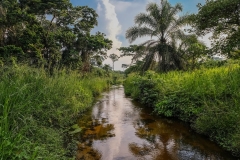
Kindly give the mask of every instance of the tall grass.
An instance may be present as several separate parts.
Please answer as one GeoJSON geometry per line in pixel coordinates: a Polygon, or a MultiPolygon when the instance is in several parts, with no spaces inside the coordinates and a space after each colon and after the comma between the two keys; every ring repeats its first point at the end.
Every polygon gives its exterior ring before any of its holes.
{"type": "Polygon", "coordinates": [[[128,77],[124,84],[125,86],[126,94],[130,94],[134,98],[144,102],[150,103],[156,113],[162,115],[170,117],[177,117],[182,120],[190,123],[193,128],[198,132],[209,136],[213,140],[217,142],[226,149],[231,151],[236,155],[240,155],[240,66],[236,63],[231,65],[210,69],[202,68],[202,69],[189,72],[171,72],[164,74],[157,74],[153,72],[147,72],[144,76],[132,75],[128,77]]]}
{"type": "Polygon", "coordinates": [[[0,160],[15,159],[68,159],[66,155],[67,150],[64,147],[63,137],[68,128],[74,121],[77,114],[87,109],[91,106],[95,96],[101,93],[105,89],[109,87],[109,77],[99,77],[95,75],[82,76],[74,72],[68,73],[62,71],[50,77],[46,74],[44,70],[30,68],[26,66],[16,66],[14,67],[6,67],[0,69],[0,141],[0,160]]]}

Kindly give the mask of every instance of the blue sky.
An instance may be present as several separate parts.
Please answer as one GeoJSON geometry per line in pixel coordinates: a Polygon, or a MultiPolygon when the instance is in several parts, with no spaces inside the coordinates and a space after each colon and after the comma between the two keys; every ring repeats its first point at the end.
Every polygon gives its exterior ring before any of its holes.
{"type": "Polygon", "coordinates": [[[76,6],[76,5],[81,6],[88,6],[92,8],[96,9],[97,5],[97,1],[95,0],[70,0],[72,4],[76,6]]]}
{"type": "MultiPolygon", "coordinates": [[[[134,18],[138,13],[145,12],[146,5],[150,2],[155,2],[159,4],[160,0],[70,0],[73,5],[78,6],[76,5],[83,6],[88,6],[96,10],[99,16],[98,19],[98,26],[96,26],[92,32],[100,31],[106,34],[108,38],[113,41],[113,48],[107,53],[109,54],[114,53],[120,55],[121,53],[116,49],[122,46],[128,46],[129,44],[128,40],[125,39],[125,33],[128,28],[134,25],[134,18]]],[[[168,0],[173,5],[180,2],[183,6],[183,12],[179,15],[183,15],[187,13],[197,13],[198,10],[197,5],[199,3],[205,4],[205,0],[168,0]]],[[[121,65],[124,64],[128,64],[132,61],[130,57],[125,57],[120,59],[115,64],[116,70],[122,70],[121,65]]],[[[138,44],[147,39],[143,38],[135,41],[133,44],[138,44]]],[[[103,63],[108,64],[112,64],[109,58],[103,63]]],[[[207,37],[204,37],[203,40],[207,41],[207,37]]]]}
{"type": "MultiPolygon", "coordinates": [[[[174,5],[174,4],[179,3],[181,3],[184,7],[184,11],[194,13],[192,12],[197,12],[197,7],[195,6],[199,3],[202,3],[203,5],[204,1],[205,0],[169,0],[170,3],[174,5]]],[[[71,0],[72,4],[76,5],[80,5],[81,6],[86,5],[92,8],[95,8],[96,10],[97,6],[98,0],[71,0]]],[[[137,2],[135,1],[142,2],[140,1],[144,2],[146,0],[119,0],[117,1],[133,2],[137,2]]],[[[111,3],[111,0],[110,1],[111,3]]]]}

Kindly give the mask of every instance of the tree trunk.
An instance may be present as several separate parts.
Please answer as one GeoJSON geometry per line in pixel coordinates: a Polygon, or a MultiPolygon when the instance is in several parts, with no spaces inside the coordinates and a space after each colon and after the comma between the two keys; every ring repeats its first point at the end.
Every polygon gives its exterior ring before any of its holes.
{"type": "Polygon", "coordinates": [[[163,50],[162,54],[162,58],[161,67],[161,71],[165,72],[166,68],[166,54],[163,50]]]}
{"type": "Polygon", "coordinates": [[[88,62],[88,53],[83,51],[82,50],[81,56],[82,62],[86,62],[84,63],[88,62]]]}
{"type": "Polygon", "coordinates": [[[160,44],[159,47],[159,56],[161,56],[160,70],[161,72],[165,72],[166,70],[166,45],[164,44],[160,44]]]}

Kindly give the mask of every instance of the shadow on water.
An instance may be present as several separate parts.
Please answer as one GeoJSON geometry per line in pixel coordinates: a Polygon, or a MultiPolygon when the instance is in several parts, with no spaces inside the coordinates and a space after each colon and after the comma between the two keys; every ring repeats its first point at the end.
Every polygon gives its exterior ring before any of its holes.
{"type": "Polygon", "coordinates": [[[214,143],[210,141],[205,137],[195,133],[185,124],[177,120],[163,118],[151,114],[151,110],[143,107],[130,99],[124,96],[124,91],[122,87],[114,87],[111,91],[104,93],[102,98],[94,106],[94,107],[81,118],[78,123],[83,130],[78,136],[78,145],[77,160],[96,160],[100,159],[107,160],[132,160],[136,159],[171,160],[228,160],[237,159],[227,152],[223,150],[214,143]]]}

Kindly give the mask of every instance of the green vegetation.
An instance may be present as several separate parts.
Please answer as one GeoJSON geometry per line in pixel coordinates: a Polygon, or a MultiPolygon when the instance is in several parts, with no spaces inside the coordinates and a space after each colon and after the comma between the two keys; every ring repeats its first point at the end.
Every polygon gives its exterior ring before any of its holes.
{"type": "MultiPolygon", "coordinates": [[[[90,107],[96,96],[111,85],[121,83],[123,79],[122,73],[112,72],[109,65],[102,66],[102,62],[108,57],[107,52],[112,46],[112,42],[104,33],[98,32],[91,34],[91,30],[98,24],[96,11],[86,6],[73,6],[69,0],[38,0],[33,2],[25,0],[0,0],[0,125],[0,159],[67,159],[73,155],[71,145],[65,141],[70,127],[75,121],[76,116],[90,107]]],[[[161,115],[178,118],[189,123],[198,132],[207,135],[228,150],[240,155],[240,103],[239,90],[240,70],[238,61],[205,61],[211,56],[217,53],[225,54],[227,58],[239,59],[240,32],[239,13],[240,0],[208,0],[205,5],[199,5],[199,13],[190,15],[178,16],[182,9],[181,4],[172,5],[166,0],[161,0],[159,4],[151,3],[147,4],[146,13],[139,13],[135,19],[135,25],[127,30],[126,37],[130,42],[147,35],[150,39],[142,44],[118,48],[123,52],[123,56],[132,56],[132,63],[136,64],[131,66],[125,72],[130,75],[125,82],[125,93],[145,104],[153,107],[155,112],[161,115]],[[198,35],[204,35],[209,32],[213,33],[213,48],[208,48],[198,40],[198,35]],[[187,34],[182,28],[187,24],[191,24],[191,34],[187,34]],[[142,77],[137,74],[129,74],[136,71],[147,71],[142,77]],[[158,74],[148,69],[163,72],[158,74]],[[179,70],[175,71],[166,73],[171,70],[179,70]]],[[[113,70],[114,72],[114,63],[119,57],[112,53],[113,70]]]]}
{"type": "Polygon", "coordinates": [[[130,47],[120,47],[119,50],[123,53],[122,56],[132,56],[132,66],[136,65],[133,70],[143,72],[147,70],[153,70],[163,72],[174,70],[190,70],[198,68],[199,66],[198,62],[206,59],[214,55],[219,54],[223,55],[227,58],[235,59],[239,59],[239,48],[240,44],[239,37],[240,30],[239,13],[239,8],[240,4],[239,0],[207,0],[204,5],[198,3],[198,13],[181,16],[176,15],[182,11],[182,5],[178,2],[174,7],[166,0],[161,0],[160,3],[149,3],[146,7],[146,13],[139,13],[135,18],[135,25],[126,31],[126,37],[130,43],[144,36],[149,37],[149,40],[141,44],[128,46],[130,47]],[[212,33],[211,40],[211,48],[206,47],[204,42],[199,41],[199,36],[204,36],[209,33],[212,33]],[[141,61],[144,62],[140,65],[135,62],[141,61]]]}
{"type": "Polygon", "coordinates": [[[240,107],[240,68],[239,64],[231,64],[227,63],[221,67],[208,69],[204,68],[198,70],[187,72],[178,72],[174,71],[163,74],[158,74],[151,71],[146,72],[144,76],[140,76],[136,74],[129,75],[129,76],[124,83],[126,94],[148,106],[152,107],[157,114],[169,117],[176,117],[184,121],[189,122],[192,127],[198,132],[206,135],[226,149],[233,152],[234,154],[239,155],[240,151],[240,107]]]}
{"type": "Polygon", "coordinates": [[[191,24],[193,27],[191,30],[195,32],[199,35],[205,35],[208,33],[213,33],[212,40],[213,38],[212,48],[211,50],[216,53],[221,53],[225,54],[230,57],[231,57],[230,51],[238,50],[240,46],[240,23],[239,19],[240,17],[239,13],[240,1],[238,0],[208,0],[205,5],[201,5],[201,4],[198,5],[199,11],[197,14],[194,14],[190,16],[191,24]]]}
{"type": "Polygon", "coordinates": [[[115,64],[116,60],[117,62],[120,57],[117,56],[119,55],[117,55],[113,53],[114,54],[110,54],[109,57],[112,61],[113,63],[113,67],[112,68],[114,72],[114,62],[115,64]]]}
{"type": "Polygon", "coordinates": [[[38,0],[33,2],[24,0],[1,0],[0,3],[0,97],[0,160],[17,159],[67,159],[74,156],[72,152],[77,146],[68,141],[67,135],[71,125],[76,124],[76,117],[91,106],[96,96],[113,84],[118,84],[122,82],[122,75],[114,72],[106,65],[102,67],[102,63],[107,57],[107,52],[112,46],[112,41],[106,38],[105,33],[97,32],[91,35],[91,31],[97,24],[97,14],[95,10],[86,6],[73,6],[70,0],[61,0],[57,1],[53,0],[38,0]]]}
{"type": "Polygon", "coordinates": [[[169,117],[176,117],[189,123],[193,129],[200,133],[207,135],[221,146],[236,155],[240,156],[240,83],[239,48],[240,44],[239,37],[240,30],[239,11],[240,4],[239,0],[207,0],[205,5],[198,4],[199,12],[195,14],[187,15],[182,17],[173,16],[182,10],[181,4],[176,4],[173,8],[167,0],[161,0],[160,4],[150,3],[146,8],[147,13],[140,13],[135,18],[135,26],[127,30],[126,36],[131,42],[142,36],[149,36],[149,41],[139,45],[132,45],[120,48],[124,56],[133,56],[133,64],[125,71],[128,76],[124,83],[126,94],[139,101],[147,106],[152,107],[157,114],[169,117]],[[207,48],[204,44],[198,40],[198,36],[203,36],[209,33],[213,33],[212,37],[212,48],[207,48]],[[228,59],[218,61],[211,59],[211,56],[219,53],[228,59]],[[191,26],[183,32],[180,27],[187,24],[191,26]],[[148,70],[141,76],[137,72],[148,70]],[[192,34],[185,34],[187,30],[192,34]],[[160,73],[153,72],[160,71],[160,73]]]}
{"type": "Polygon", "coordinates": [[[110,75],[109,77],[105,71],[94,70],[92,74],[82,75],[73,71],[69,73],[65,71],[58,72],[54,76],[49,77],[44,70],[31,68],[26,66],[17,66],[13,67],[5,67],[0,69],[0,108],[0,159],[4,160],[11,159],[67,159],[67,154],[73,158],[74,154],[69,154],[70,150],[66,149],[68,144],[64,144],[64,136],[68,133],[70,126],[76,122],[76,116],[80,113],[91,107],[95,97],[99,95],[104,90],[108,88],[112,80],[110,75]]]}
{"type": "Polygon", "coordinates": [[[189,19],[187,15],[183,16],[179,16],[179,14],[182,10],[182,5],[179,3],[173,6],[166,0],[161,0],[160,4],[156,3],[149,3],[146,7],[146,13],[142,13],[138,14],[135,18],[135,26],[129,28],[126,32],[126,37],[129,41],[131,43],[137,39],[146,36],[150,39],[139,45],[131,45],[128,47],[122,47],[118,49],[123,52],[123,56],[133,56],[132,60],[135,62],[138,60],[143,59],[143,64],[139,70],[144,71],[150,69],[157,70],[163,72],[176,69],[181,70],[185,69],[190,66],[194,69],[197,58],[199,58],[203,55],[206,55],[206,47],[203,43],[198,40],[196,34],[187,34],[183,31],[182,27],[186,26],[189,22],[189,19]]]}
{"type": "Polygon", "coordinates": [[[112,41],[106,38],[104,33],[97,32],[91,36],[91,30],[98,24],[97,19],[98,16],[95,10],[86,6],[73,6],[70,0],[61,0],[57,1],[53,0],[39,0],[34,2],[23,0],[0,0],[0,65],[7,65],[12,64],[12,61],[24,63],[34,67],[44,67],[50,74],[54,74],[53,71],[57,69],[68,68],[81,70],[85,72],[89,72],[91,68],[91,62],[95,62],[100,66],[103,60],[107,58],[107,52],[112,46],[112,41]]]}

